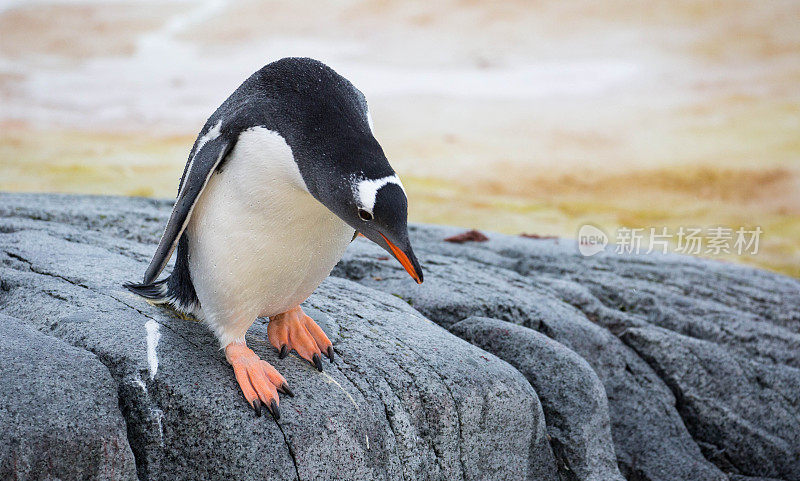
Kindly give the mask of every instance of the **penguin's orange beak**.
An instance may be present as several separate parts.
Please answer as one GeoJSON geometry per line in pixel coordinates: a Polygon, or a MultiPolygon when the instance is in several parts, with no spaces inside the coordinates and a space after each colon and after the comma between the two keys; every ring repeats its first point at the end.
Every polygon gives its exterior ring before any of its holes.
{"type": "Polygon", "coordinates": [[[381,233],[379,233],[391,250],[392,253],[408,273],[418,284],[422,284],[422,279],[419,273],[418,273],[408,255],[399,248],[381,233]]]}

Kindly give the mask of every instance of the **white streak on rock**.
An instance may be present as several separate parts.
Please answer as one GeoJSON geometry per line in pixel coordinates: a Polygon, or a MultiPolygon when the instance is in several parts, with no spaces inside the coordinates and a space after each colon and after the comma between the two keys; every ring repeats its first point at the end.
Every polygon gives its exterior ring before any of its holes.
{"type": "Polygon", "coordinates": [[[133,381],[137,386],[141,388],[141,389],[146,396],[147,393],[147,389],[145,383],[140,379],[138,375],[137,375],[135,379],[133,381]]]}
{"type": "Polygon", "coordinates": [[[322,372],[322,375],[325,377],[328,384],[332,383],[336,385],[348,398],[353,405],[358,409],[359,405],[355,401],[353,397],[345,390],[342,387],[339,383],[326,372],[322,372]]]}
{"type": "Polygon", "coordinates": [[[150,376],[151,380],[154,379],[158,368],[158,360],[156,348],[160,339],[161,335],[159,331],[159,324],[151,319],[146,322],[145,327],[147,334],[147,356],[149,367],[150,376]]]}
{"type": "Polygon", "coordinates": [[[159,445],[164,447],[164,436],[162,419],[164,415],[163,411],[157,408],[149,408],[150,416],[153,421],[154,422],[159,434],[159,445]]]}

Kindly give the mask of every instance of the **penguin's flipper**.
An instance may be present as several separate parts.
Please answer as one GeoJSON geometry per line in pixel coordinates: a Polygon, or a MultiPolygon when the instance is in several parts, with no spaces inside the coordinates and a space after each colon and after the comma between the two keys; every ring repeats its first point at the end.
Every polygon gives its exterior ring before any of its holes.
{"type": "Polygon", "coordinates": [[[295,350],[300,356],[310,362],[317,370],[323,371],[321,356],[324,352],[332,362],[334,358],[334,351],[331,341],[319,326],[297,306],[289,311],[271,317],[267,329],[269,341],[278,350],[281,358],[285,357],[291,350],[295,350]]]}
{"type": "Polygon", "coordinates": [[[165,267],[187,225],[196,202],[212,175],[233,147],[234,143],[222,135],[203,143],[189,162],[181,184],[180,190],[168,222],[155,254],[144,276],[144,284],[149,284],[153,282],[165,267]]]}

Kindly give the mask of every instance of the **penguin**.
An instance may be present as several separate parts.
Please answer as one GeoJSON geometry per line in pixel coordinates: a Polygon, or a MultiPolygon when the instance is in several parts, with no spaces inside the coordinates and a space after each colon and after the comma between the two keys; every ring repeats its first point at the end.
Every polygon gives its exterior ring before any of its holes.
{"type": "Polygon", "coordinates": [[[164,304],[203,321],[217,338],[246,401],[259,417],[267,409],[276,420],[280,418],[278,392],[293,396],[285,377],[246,346],[245,334],[257,317],[268,318],[267,335],[282,360],[292,350],[322,372],[321,354],[334,361],[333,345],[321,328],[299,307],[329,274],[359,232],[391,254],[417,283],[423,283],[423,272],[410,243],[407,225],[407,199],[405,189],[373,134],[372,121],[364,95],[350,82],[320,61],[306,58],[285,58],[264,66],[241,84],[208,119],[192,147],[179,184],[177,198],[163,234],[141,283],[128,283],[123,286],[154,304],[164,304]],[[166,278],[157,279],[177,248],[174,268],[166,278]]]}

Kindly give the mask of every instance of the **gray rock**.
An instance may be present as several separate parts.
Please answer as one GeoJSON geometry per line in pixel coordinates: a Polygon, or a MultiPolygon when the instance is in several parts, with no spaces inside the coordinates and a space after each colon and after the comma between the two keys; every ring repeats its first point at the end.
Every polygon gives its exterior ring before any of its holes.
{"type": "MultiPolygon", "coordinates": [[[[405,274],[390,261],[382,260],[382,252],[368,243],[357,240],[333,273],[400,297],[435,322],[446,327],[472,315],[492,317],[537,330],[573,350],[592,366],[605,387],[619,468],[627,479],[666,480],[725,480],[728,473],[757,476],[765,472],[757,466],[762,457],[753,450],[740,452],[735,465],[717,452],[719,445],[696,436],[712,424],[721,430],[708,438],[735,439],[741,429],[706,410],[696,416],[687,416],[657,358],[669,362],[671,354],[654,349],[647,358],[626,344],[632,338],[622,335],[629,329],[656,326],[695,340],[714,344],[733,358],[755,362],[781,373],[780,379],[751,387],[757,391],[773,391],[773,385],[797,386],[797,369],[800,365],[800,281],[744,266],[674,255],[622,256],[607,252],[586,259],[578,254],[574,242],[560,239],[536,240],[489,234],[489,242],[457,244],[445,243],[443,239],[460,231],[454,228],[422,226],[416,228],[411,237],[426,274],[426,283],[419,289],[410,289],[402,280],[405,274]]],[[[796,440],[787,435],[782,423],[789,417],[752,416],[754,431],[784,434],[775,443],[798,453],[796,440]]],[[[785,466],[784,479],[800,480],[800,472],[777,459],[776,465],[785,466]]],[[[727,380],[725,370],[709,373],[734,390],[738,381],[727,380]]],[[[699,377],[690,379],[701,394],[708,388],[699,377]]],[[[758,441],[754,435],[744,442],[758,441]]],[[[774,449],[769,456],[782,452],[774,449]]]]}
{"type": "MultiPolygon", "coordinates": [[[[522,375],[506,363],[439,328],[398,298],[339,278],[329,278],[303,306],[331,338],[337,349],[337,360],[320,373],[294,355],[280,361],[266,339],[266,322],[258,320],[247,334],[248,345],[285,375],[297,396],[281,399],[281,425],[268,418],[255,418],[239,392],[232,373],[214,339],[201,324],[147,304],[121,288],[121,282],[137,278],[145,268],[170,209],[170,203],[145,199],[1,194],[0,205],[0,310],[57,341],[94,353],[111,374],[140,479],[515,479],[556,480],[557,475],[540,404],[534,391],[522,375]]],[[[29,401],[35,404],[51,401],[43,392],[29,401]]],[[[0,416],[2,426],[19,421],[0,416]]]]}
{"type": "Polygon", "coordinates": [[[753,477],[733,474],[729,478],[730,481],[781,481],[776,478],[753,477]]]}
{"type": "Polygon", "coordinates": [[[699,441],[706,454],[719,465],[729,466],[729,471],[796,480],[800,467],[800,376],[797,368],[777,364],[769,365],[734,355],[727,350],[711,342],[690,338],[659,327],[632,328],[623,334],[624,341],[651,364],[676,394],[678,408],[695,438],[699,441]]]}
{"type": "Polygon", "coordinates": [[[264,322],[258,321],[248,333],[249,344],[288,378],[298,397],[282,400],[282,424],[252,417],[215,342],[202,326],[145,303],[118,287],[143,272],[169,212],[171,202],[143,199],[1,194],[0,199],[0,311],[48,336],[93,353],[112,376],[140,479],[253,478],[288,479],[557,479],[557,460],[587,479],[609,466],[610,444],[604,430],[599,380],[607,396],[607,413],[618,469],[627,480],[800,480],[798,436],[800,372],[800,281],[749,267],[673,255],[622,256],[608,252],[584,259],[571,241],[518,238],[489,233],[489,242],[453,244],[442,241],[459,229],[413,225],[412,242],[425,270],[426,283],[416,287],[399,265],[373,244],[357,239],[329,278],[304,306],[330,336],[342,355],[320,375],[295,356],[279,361],[266,339],[264,322]],[[475,333],[473,315],[504,321],[543,358],[475,333]],[[449,334],[428,319],[496,353],[524,372],[531,382],[503,361],[449,334]],[[159,331],[157,371],[148,362],[147,332],[159,331]],[[548,424],[532,384],[539,390],[548,413],[562,413],[548,424]],[[598,452],[593,464],[584,460],[598,452]]]}
{"type": "Polygon", "coordinates": [[[611,433],[606,394],[602,384],[593,370],[583,358],[563,345],[534,330],[496,319],[471,317],[452,325],[450,331],[481,348],[507,361],[525,375],[538,394],[544,411],[552,446],[559,465],[559,473],[562,480],[599,481],[623,480],[617,466],[611,433]]]}
{"type": "Polygon", "coordinates": [[[0,479],[30,480],[48,478],[57,479],[114,480],[134,479],[136,473],[133,455],[127,439],[125,422],[119,409],[116,385],[106,367],[92,354],[40,333],[14,318],[0,314],[0,428],[0,479]]]}

